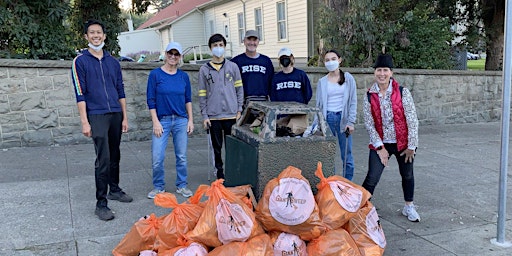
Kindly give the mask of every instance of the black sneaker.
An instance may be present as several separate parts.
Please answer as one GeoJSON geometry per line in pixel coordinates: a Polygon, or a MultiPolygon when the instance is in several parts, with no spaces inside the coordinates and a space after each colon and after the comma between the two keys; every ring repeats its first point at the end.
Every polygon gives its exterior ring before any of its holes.
{"type": "Polygon", "coordinates": [[[95,214],[97,215],[100,220],[107,221],[114,219],[115,217],[113,213],[110,208],[106,207],[96,207],[95,214]]]}
{"type": "Polygon", "coordinates": [[[122,202],[132,202],[133,200],[133,198],[125,193],[126,192],[120,191],[118,192],[109,192],[108,196],[107,194],[107,199],[112,200],[116,200],[122,202]]]}

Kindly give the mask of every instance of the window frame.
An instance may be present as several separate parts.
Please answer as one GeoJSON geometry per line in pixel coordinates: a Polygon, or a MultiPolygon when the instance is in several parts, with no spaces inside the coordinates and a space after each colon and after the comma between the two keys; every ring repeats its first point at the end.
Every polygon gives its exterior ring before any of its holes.
{"type": "Polygon", "coordinates": [[[288,41],[288,35],[287,20],[287,16],[286,1],[279,1],[277,2],[276,3],[276,14],[277,34],[277,40],[280,41],[288,41]],[[281,17],[280,18],[281,14],[283,19],[280,19],[281,17]]]}
{"type": "Polygon", "coordinates": [[[264,37],[263,28],[264,30],[263,19],[263,9],[261,6],[259,7],[254,8],[254,17],[255,29],[258,33],[258,35],[260,43],[264,42],[265,38],[264,37]],[[259,11],[259,16],[257,15],[257,11],[259,11]],[[258,17],[260,22],[258,25],[258,17]]]}
{"type": "Polygon", "coordinates": [[[239,12],[238,14],[237,12],[237,21],[239,41],[240,44],[243,44],[244,39],[245,35],[245,29],[244,14],[243,12],[239,12]]]}

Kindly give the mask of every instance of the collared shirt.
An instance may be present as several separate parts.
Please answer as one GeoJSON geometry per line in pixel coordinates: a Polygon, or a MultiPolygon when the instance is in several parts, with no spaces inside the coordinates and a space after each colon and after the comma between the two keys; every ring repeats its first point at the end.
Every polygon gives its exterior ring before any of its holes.
{"type": "MultiPolygon", "coordinates": [[[[392,87],[391,79],[389,85],[384,95],[380,94],[380,90],[377,83],[373,84],[369,91],[372,93],[379,93],[380,106],[383,124],[383,138],[381,139],[375,127],[375,124],[372,116],[370,103],[367,98],[366,93],[363,105],[363,110],[366,129],[367,129],[370,137],[370,143],[376,148],[386,143],[396,143],[396,136],[391,99],[392,87]]],[[[413,99],[409,90],[404,87],[402,93],[402,102],[408,130],[408,149],[415,150],[418,144],[418,121],[413,99]]]]}

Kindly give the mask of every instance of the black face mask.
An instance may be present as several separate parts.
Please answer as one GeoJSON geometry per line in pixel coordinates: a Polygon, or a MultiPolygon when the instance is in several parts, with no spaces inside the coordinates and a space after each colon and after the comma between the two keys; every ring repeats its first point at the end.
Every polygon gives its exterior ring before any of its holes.
{"type": "Polygon", "coordinates": [[[288,67],[291,63],[291,59],[289,58],[280,58],[279,60],[280,64],[284,67],[288,67]]]}

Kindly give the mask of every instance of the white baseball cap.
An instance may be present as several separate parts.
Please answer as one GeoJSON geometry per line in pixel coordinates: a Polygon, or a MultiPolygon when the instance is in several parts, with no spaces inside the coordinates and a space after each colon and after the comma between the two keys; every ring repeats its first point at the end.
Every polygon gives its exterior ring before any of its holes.
{"type": "Polygon", "coordinates": [[[170,42],[167,46],[165,50],[165,52],[167,52],[173,49],[177,50],[180,55],[182,55],[182,46],[177,42],[170,42]]]}
{"type": "Polygon", "coordinates": [[[280,58],[282,56],[291,56],[292,54],[292,50],[286,47],[282,47],[284,48],[281,48],[278,54],[278,58],[280,58]]]}

